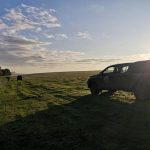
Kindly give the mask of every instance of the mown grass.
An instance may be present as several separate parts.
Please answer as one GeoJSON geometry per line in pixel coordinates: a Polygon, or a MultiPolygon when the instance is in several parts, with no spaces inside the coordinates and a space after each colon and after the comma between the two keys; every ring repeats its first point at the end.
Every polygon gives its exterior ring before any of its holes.
{"type": "Polygon", "coordinates": [[[47,109],[47,105],[50,103],[59,104],[64,104],[76,99],[77,96],[81,96],[87,94],[87,89],[86,84],[87,74],[91,74],[90,73],[83,72],[81,77],[78,73],[74,72],[72,73],[56,73],[46,74],[32,75],[28,75],[24,76],[24,80],[21,82],[17,82],[15,77],[11,78],[11,80],[9,83],[5,78],[1,77],[0,80],[1,83],[0,88],[0,111],[1,109],[0,118],[0,124],[3,124],[8,122],[14,120],[16,116],[25,117],[25,116],[36,112],[42,110],[47,109]]]}
{"type": "Polygon", "coordinates": [[[71,72],[69,73],[53,73],[47,74],[25,75],[22,83],[17,82],[15,78],[12,78],[10,82],[6,82],[5,78],[0,78],[0,146],[2,150],[27,150],[31,149],[58,150],[98,150],[102,149],[107,150],[112,150],[121,149],[126,150],[130,149],[149,150],[150,144],[150,101],[140,102],[136,102],[133,94],[128,92],[118,91],[112,96],[105,92],[97,96],[91,96],[86,84],[86,81],[89,75],[95,74],[97,72],[71,72]]]}

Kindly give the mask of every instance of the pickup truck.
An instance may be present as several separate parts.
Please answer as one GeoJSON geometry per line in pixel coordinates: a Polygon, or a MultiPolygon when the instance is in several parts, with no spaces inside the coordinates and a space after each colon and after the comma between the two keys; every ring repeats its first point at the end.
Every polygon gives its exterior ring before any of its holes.
{"type": "Polygon", "coordinates": [[[135,97],[139,100],[143,100],[150,99],[150,60],[146,60],[144,61],[140,61],[129,63],[116,64],[114,65],[109,66],[99,73],[95,75],[89,77],[88,82],[87,80],[88,87],[90,90],[92,95],[97,95],[104,90],[108,90],[112,95],[115,91],[120,90],[129,91],[134,93],[135,97]]]}

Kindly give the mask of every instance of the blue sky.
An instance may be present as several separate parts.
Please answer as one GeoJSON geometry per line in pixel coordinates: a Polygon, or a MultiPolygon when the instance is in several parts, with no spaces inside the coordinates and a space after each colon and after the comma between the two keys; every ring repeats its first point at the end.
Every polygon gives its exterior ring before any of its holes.
{"type": "Polygon", "coordinates": [[[111,64],[139,60],[150,59],[150,1],[146,0],[106,0],[63,0],[59,1],[55,0],[5,0],[0,6],[0,62],[3,67],[7,67],[14,71],[22,73],[44,72],[59,71],[86,70],[99,70],[111,64]]]}

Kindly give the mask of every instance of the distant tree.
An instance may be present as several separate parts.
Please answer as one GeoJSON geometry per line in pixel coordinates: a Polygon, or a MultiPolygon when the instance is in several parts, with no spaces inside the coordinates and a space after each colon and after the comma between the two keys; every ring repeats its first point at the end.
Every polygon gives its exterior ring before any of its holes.
{"type": "Polygon", "coordinates": [[[11,75],[11,74],[10,70],[6,68],[7,69],[1,69],[2,74],[3,76],[7,76],[11,75]]]}

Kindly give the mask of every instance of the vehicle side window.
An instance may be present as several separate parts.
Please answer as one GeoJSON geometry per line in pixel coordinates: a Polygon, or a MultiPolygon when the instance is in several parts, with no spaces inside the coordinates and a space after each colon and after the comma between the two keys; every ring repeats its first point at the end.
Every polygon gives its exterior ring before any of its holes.
{"type": "Polygon", "coordinates": [[[120,73],[124,73],[128,71],[129,67],[130,66],[123,66],[121,69],[120,73]]]}
{"type": "Polygon", "coordinates": [[[115,71],[115,67],[110,67],[106,69],[106,71],[105,69],[103,73],[105,74],[112,73],[115,71]]]}

